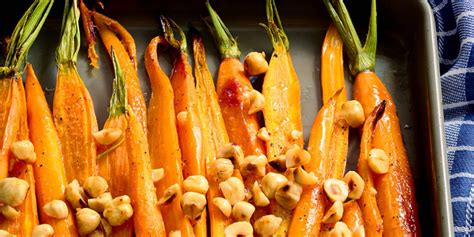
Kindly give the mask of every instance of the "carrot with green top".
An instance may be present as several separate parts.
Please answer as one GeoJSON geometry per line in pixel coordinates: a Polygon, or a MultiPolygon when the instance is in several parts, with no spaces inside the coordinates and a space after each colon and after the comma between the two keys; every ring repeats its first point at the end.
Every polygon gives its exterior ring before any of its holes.
{"type": "Polygon", "coordinates": [[[92,134],[98,130],[97,122],[91,97],[78,72],[76,67],[77,57],[80,47],[79,12],[76,1],[72,1],[72,5],[68,9],[69,1],[66,1],[62,30],[61,39],[56,55],[56,60],[58,68],[55,93],[53,103],[53,115],[55,124],[61,144],[62,151],[64,156],[64,165],[69,183],[76,178],[81,185],[87,178],[96,174],[96,142],[92,134]]]}
{"type": "MultiPolygon", "coordinates": [[[[420,227],[412,173],[410,169],[407,152],[404,146],[395,104],[389,92],[375,72],[377,37],[376,0],[371,0],[371,11],[369,27],[366,42],[362,44],[343,1],[323,0],[332,19],[342,38],[349,60],[349,67],[354,80],[353,97],[360,102],[367,117],[381,101],[386,101],[386,107],[385,112],[375,128],[373,135],[372,147],[382,150],[388,157],[388,172],[383,174],[371,174],[374,181],[374,187],[377,193],[376,197],[377,203],[383,222],[383,236],[389,236],[420,235],[420,227]]],[[[366,232],[374,232],[381,231],[368,228],[366,220],[366,232]]],[[[369,201],[363,198],[359,202],[365,203],[369,201]]],[[[364,213],[364,218],[367,219],[363,207],[361,206],[364,213]]]]}

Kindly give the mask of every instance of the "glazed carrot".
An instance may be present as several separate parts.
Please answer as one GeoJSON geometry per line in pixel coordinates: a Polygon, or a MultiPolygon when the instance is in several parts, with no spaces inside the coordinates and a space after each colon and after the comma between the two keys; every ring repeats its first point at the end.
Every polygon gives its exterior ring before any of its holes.
{"type": "Polygon", "coordinates": [[[135,235],[140,237],[143,236],[166,236],[165,228],[162,216],[157,204],[157,197],[155,192],[152,177],[151,163],[149,154],[147,138],[141,126],[140,122],[133,112],[131,106],[128,106],[128,126],[126,132],[126,138],[129,163],[129,179],[130,195],[134,212],[133,218],[134,220],[135,235]]]}
{"type": "Polygon", "coordinates": [[[19,121],[19,113],[20,115],[19,106],[19,101],[18,86],[15,80],[21,80],[21,78],[17,79],[15,75],[1,78],[0,81],[0,95],[2,99],[0,103],[1,112],[0,115],[0,125],[3,127],[0,131],[1,144],[0,157],[0,179],[5,179],[8,175],[10,159],[10,147],[15,140],[20,126],[19,121]]]}
{"type": "Polygon", "coordinates": [[[363,193],[359,201],[359,205],[361,206],[364,220],[364,226],[366,235],[370,237],[375,236],[382,236],[384,232],[383,228],[384,228],[381,215],[376,198],[377,192],[374,187],[374,179],[373,174],[368,165],[368,158],[370,150],[373,148],[374,136],[374,131],[377,124],[383,115],[387,103],[384,100],[367,118],[363,126],[360,147],[360,155],[357,168],[358,172],[364,180],[365,184],[363,193]]]}
{"type": "Polygon", "coordinates": [[[98,56],[95,49],[96,41],[96,37],[94,29],[94,25],[88,9],[82,0],[81,0],[79,5],[81,14],[82,23],[84,28],[85,36],[87,42],[88,50],[88,57],[90,61],[90,65],[95,68],[99,68],[98,63],[98,56]]]}
{"type": "Polygon", "coordinates": [[[362,216],[362,212],[357,202],[352,200],[345,203],[344,204],[344,213],[342,219],[343,222],[348,226],[354,237],[361,237],[365,236],[364,221],[362,216]]]}
{"type": "Polygon", "coordinates": [[[64,156],[64,165],[68,182],[77,179],[82,184],[86,178],[96,173],[96,143],[92,134],[98,130],[92,99],[79,74],[76,67],[77,57],[80,45],[79,16],[79,11],[75,0],[70,8],[65,9],[61,40],[60,44],[58,47],[56,60],[58,68],[55,93],[53,103],[53,115],[55,124],[61,144],[62,151],[64,156]]]}
{"type": "Polygon", "coordinates": [[[383,221],[384,236],[420,235],[420,228],[412,174],[410,170],[407,153],[405,149],[395,106],[389,92],[374,71],[377,39],[376,5],[376,1],[372,0],[370,23],[367,37],[363,47],[342,0],[333,6],[332,1],[326,0],[324,2],[345,44],[349,58],[351,73],[355,77],[354,88],[354,98],[361,103],[366,115],[370,114],[380,101],[387,101],[386,111],[375,129],[373,143],[374,148],[383,149],[389,158],[390,166],[387,174],[374,176],[374,182],[377,193],[377,202],[383,221]]]}
{"type": "MultiPolygon", "coordinates": [[[[182,152],[183,172],[185,178],[191,175],[206,175],[206,160],[208,151],[205,147],[204,139],[210,139],[203,137],[201,123],[198,112],[197,101],[197,94],[192,73],[192,69],[188,61],[186,38],[183,32],[176,23],[166,17],[162,17],[161,22],[167,42],[171,45],[174,50],[175,55],[171,79],[171,84],[174,94],[174,110],[176,114],[177,120],[178,135],[180,147],[182,152]],[[179,40],[175,37],[174,32],[178,33],[180,38],[179,40]]],[[[192,221],[193,227],[196,235],[203,236],[207,236],[206,229],[207,227],[206,212],[204,211],[198,221],[192,221]]]]}
{"type": "Polygon", "coordinates": [[[92,11],[88,14],[92,14],[92,18],[98,30],[105,47],[108,51],[111,58],[111,48],[114,48],[116,54],[122,68],[126,82],[127,94],[129,103],[141,124],[145,133],[147,127],[146,122],[147,118],[146,113],[146,103],[141,88],[138,75],[137,67],[135,42],[129,32],[121,25],[116,21],[96,12],[92,11]]]}
{"type": "MultiPolygon", "coordinates": [[[[35,180],[32,165],[21,161],[16,161],[8,175],[26,180],[29,185],[29,191],[23,203],[17,209],[20,215],[12,219],[0,219],[0,228],[18,236],[31,236],[32,231],[35,226],[38,225],[38,216],[36,200],[35,180]]],[[[25,92],[23,86],[23,82],[20,77],[16,82],[18,86],[19,98],[19,131],[17,136],[17,140],[29,140],[29,135],[27,119],[26,102],[25,92]]]]}
{"type": "Polygon", "coordinates": [[[321,57],[321,82],[323,102],[325,104],[340,90],[341,90],[336,98],[339,108],[347,99],[346,91],[344,83],[343,51],[343,42],[335,26],[331,24],[328,29],[323,43],[321,57]]]}
{"type": "Polygon", "coordinates": [[[42,208],[46,203],[56,199],[65,201],[64,195],[64,191],[67,181],[65,171],[62,160],[63,156],[61,150],[60,143],[46,99],[31,65],[27,65],[26,88],[28,123],[30,131],[30,138],[35,148],[37,159],[33,167],[35,176],[36,190],[40,219],[41,223],[45,223],[50,224],[53,228],[56,236],[78,236],[75,223],[73,218],[72,209],[69,209],[69,216],[65,219],[55,219],[45,214],[42,208]]]}
{"type": "Polygon", "coordinates": [[[265,154],[264,142],[257,137],[257,133],[260,128],[258,121],[258,117],[256,113],[250,114],[248,113],[250,106],[247,96],[253,89],[249,79],[245,74],[244,67],[240,60],[240,51],[236,41],[215,11],[212,8],[208,2],[206,2],[212,24],[207,23],[218,47],[221,58],[221,62],[219,68],[217,83],[217,94],[228,135],[231,142],[240,145],[245,155],[265,154]]]}
{"type": "MultiPolygon", "coordinates": [[[[126,136],[122,135],[116,142],[104,148],[102,153],[98,155],[98,174],[108,181],[110,194],[114,197],[125,195],[129,195],[129,163],[126,142],[124,142],[126,136]]],[[[127,121],[126,111],[127,105],[127,98],[124,78],[113,50],[112,49],[112,54],[115,76],[113,83],[113,90],[108,111],[109,111],[109,115],[104,125],[104,129],[109,129],[111,128],[120,129],[124,135],[126,131],[128,122],[127,121]]],[[[112,229],[112,236],[133,236],[133,219],[129,219],[123,224],[112,229]]]]}
{"type": "MultiPolygon", "coordinates": [[[[174,96],[172,87],[169,78],[162,70],[159,64],[157,50],[158,44],[167,44],[164,37],[159,36],[152,39],[146,50],[145,59],[145,65],[151,82],[152,92],[148,108],[148,136],[152,166],[154,169],[163,168],[165,172],[165,176],[157,184],[156,192],[159,197],[163,196],[165,190],[172,185],[177,184],[182,188],[183,183],[182,162],[177,129],[176,126],[176,116],[174,106],[174,96]]],[[[180,204],[182,193],[178,193],[174,199],[169,203],[162,205],[161,208],[167,232],[177,230],[181,231],[181,236],[194,236],[193,229],[188,218],[185,217],[180,204]]]]}
{"type": "MultiPolygon", "coordinates": [[[[240,146],[245,156],[265,154],[265,149],[264,142],[257,137],[257,133],[260,128],[257,113],[249,114],[250,103],[247,95],[254,90],[253,89],[249,79],[245,74],[243,65],[240,61],[240,51],[236,41],[226,26],[208,2],[205,2],[210,16],[210,20],[206,22],[214,38],[221,57],[217,81],[217,96],[229,141],[240,146]]],[[[223,236],[225,226],[231,223],[229,219],[224,217],[213,203],[209,203],[209,214],[211,218],[211,236],[223,236]]],[[[250,190],[257,177],[254,175],[246,175],[243,179],[246,189],[250,190]]],[[[211,188],[209,192],[208,201],[219,195],[218,189],[214,190],[211,188]]],[[[213,178],[208,176],[208,180],[213,183],[211,187],[218,187],[213,178]]],[[[210,172],[212,163],[215,158],[214,154],[213,160],[208,160],[208,171],[210,172]]],[[[217,150],[225,140],[222,140],[214,144],[217,150]]],[[[240,171],[236,170],[236,176],[240,177],[240,171]]],[[[203,122],[203,127],[212,122],[210,122],[203,122]]],[[[260,213],[260,207],[256,213],[260,213]]],[[[222,130],[222,128],[217,129],[222,130]]]]}

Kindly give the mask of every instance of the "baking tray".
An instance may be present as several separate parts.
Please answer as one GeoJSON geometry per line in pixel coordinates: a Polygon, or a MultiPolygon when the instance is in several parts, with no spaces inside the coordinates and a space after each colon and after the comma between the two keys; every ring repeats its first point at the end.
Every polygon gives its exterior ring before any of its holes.
{"type": "MultiPolygon", "coordinates": [[[[378,9],[379,36],[378,45],[376,71],[391,93],[397,106],[404,139],[408,152],[415,180],[417,200],[419,205],[420,219],[424,236],[453,236],[453,231],[448,174],[447,170],[441,97],[434,22],[428,2],[420,0],[378,0],[378,9]]],[[[301,0],[276,1],[290,42],[290,48],[295,68],[301,83],[301,99],[304,129],[306,141],[314,118],[321,105],[320,73],[319,68],[322,42],[330,20],[321,1],[301,0]]],[[[135,1],[115,0],[104,2],[105,8],[104,13],[122,23],[136,39],[139,74],[144,93],[148,99],[150,90],[143,60],[144,51],[150,39],[160,32],[158,16],[164,14],[174,19],[186,29],[189,22],[200,29],[205,39],[209,67],[216,77],[218,66],[218,55],[208,31],[203,26],[201,17],[207,15],[203,1],[191,0],[154,1],[142,0],[135,1]]],[[[265,1],[242,0],[244,1],[212,1],[213,6],[238,40],[242,55],[254,50],[265,51],[269,56],[272,50],[270,40],[258,23],[265,22],[265,1]]],[[[57,1],[47,22],[32,49],[28,59],[33,64],[46,92],[47,98],[51,103],[54,90],[56,71],[53,53],[58,43],[63,2],[57,1]]],[[[107,108],[111,94],[112,66],[103,47],[99,42],[100,70],[91,69],[88,65],[84,46],[80,51],[78,69],[93,98],[99,125],[103,124],[107,116],[107,108]]],[[[368,1],[347,1],[348,7],[356,26],[363,35],[367,25],[370,5],[368,1]]],[[[7,26],[12,27],[29,3],[18,1],[10,1],[11,11],[0,18],[7,26]]],[[[356,131],[352,131],[349,153],[349,168],[354,168],[358,155],[359,145],[356,131]]],[[[170,72],[170,60],[164,57],[161,61],[163,67],[170,72]]],[[[351,91],[351,80],[346,70],[346,87],[351,91]]],[[[2,29],[3,34],[12,30],[7,27],[2,29]]]]}

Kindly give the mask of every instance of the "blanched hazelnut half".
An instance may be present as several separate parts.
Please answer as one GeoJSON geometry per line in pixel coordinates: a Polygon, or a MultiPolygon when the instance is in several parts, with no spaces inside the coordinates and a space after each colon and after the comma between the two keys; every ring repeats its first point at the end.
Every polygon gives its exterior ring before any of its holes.
{"type": "Polygon", "coordinates": [[[224,181],[231,177],[232,177],[234,170],[234,166],[231,161],[225,158],[220,158],[216,160],[215,160],[213,164],[213,175],[216,181],[219,182],[224,181]]]}
{"type": "Polygon", "coordinates": [[[338,200],[339,201],[334,202],[330,208],[327,211],[323,217],[322,222],[325,223],[334,223],[340,220],[342,220],[341,219],[343,215],[343,204],[342,202],[338,200]]]}
{"type": "Polygon", "coordinates": [[[181,236],[181,231],[179,230],[173,230],[175,231],[170,231],[168,235],[168,237],[181,237],[182,235],[181,236]]]}
{"type": "Polygon", "coordinates": [[[25,180],[13,177],[7,177],[0,181],[0,202],[10,206],[15,207],[21,205],[24,201],[26,197],[27,193],[29,189],[29,184],[25,180]]]}
{"type": "Polygon", "coordinates": [[[265,54],[264,52],[258,53],[260,52],[251,52],[245,57],[244,62],[244,68],[248,75],[253,76],[254,76],[266,73],[268,70],[268,63],[265,58],[265,54]]]}
{"type": "Polygon", "coordinates": [[[281,155],[279,156],[278,156],[274,159],[270,161],[269,160],[269,165],[274,169],[279,172],[285,172],[287,168],[286,165],[286,157],[285,155],[281,155]]]}
{"type": "Polygon", "coordinates": [[[258,132],[257,135],[257,137],[266,142],[270,140],[270,135],[267,129],[265,128],[267,127],[261,127],[258,132]]]}
{"type": "Polygon", "coordinates": [[[20,212],[14,208],[10,206],[6,205],[0,207],[0,211],[3,216],[8,219],[13,219],[19,216],[20,214],[20,212]]]}
{"type": "Polygon", "coordinates": [[[349,191],[349,188],[345,182],[341,180],[335,179],[328,179],[324,182],[323,187],[325,192],[327,196],[331,201],[332,202],[339,201],[343,202],[347,199],[349,191]]]}
{"type": "Polygon", "coordinates": [[[288,150],[285,155],[286,157],[286,168],[292,168],[299,167],[306,164],[311,160],[311,156],[309,152],[303,149],[295,147],[289,149],[288,150]]]}
{"type": "Polygon", "coordinates": [[[253,229],[252,225],[249,222],[243,221],[239,222],[235,222],[229,225],[225,228],[225,236],[228,237],[234,237],[247,236],[251,236],[253,233],[253,229]]]}
{"type": "Polygon", "coordinates": [[[265,176],[266,170],[267,159],[265,155],[251,155],[244,158],[243,162],[240,166],[240,170],[242,174],[242,175],[253,174],[254,174],[261,177],[265,176]]]}
{"type": "Polygon", "coordinates": [[[264,106],[265,102],[265,98],[263,94],[256,90],[252,90],[248,95],[249,105],[248,114],[253,114],[258,112],[262,110],[264,106]]]}
{"type": "Polygon", "coordinates": [[[356,172],[354,171],[350,171],[345,174],[345,175],[343,179],[347,184],[349,188],[349,190],[348,197],[351,199],[356,200],[360,198],[362,196],[365,185],[365,183],[361,176],[356,172]]]}
{"type": "Polygon", "coordinates": [[[348,227],[344,222],[340,221],[336,223],[335,224],[333,228],[329,233],[329,237],[351,237],[353,236],[352,233],[348,227]]]}
{"type": "Polygon", "coordinates": [[[200,175],[195,175],[191,176],[188,176],[184,181],[183,186],[185,191],[188,192],[195,192],[199,193],[206,194],[209,188],[209,185],[207,180],[204,176],[200,175]]]}
{"type": "Polygon", "coordinates": [[[112,195],[109,193],[111,192],[108,192],[104,193],[95,198],[88,199],[88,207],[100,213],[104,211],[108,204],[109,205],[112,201],[112,195]]]}
{"type": "Polygon", "coordinates": [[[294,181],[301,185],[305,186],[314,185],[318,182],[318,178],[315,176],[313,172],[309,173],[306,172],[302,167],[298,167],[293,171],[294,181]]]}
{"type": "Polygon", "coordinates": [[[275,194],[276,191],[278,187],[288,182],[288,179],[283,175],[276,173],[272,172],[268,172],[263,178],[261,182],[262,188],[262,190],[269,199],[270,199],[274,198],[275,194]]]}
{"type": "Polygon", "coordinates": [[[217,197],[213,199],[213,204],[227,217],[229,217],[231,215],[232,211],[232,207],[230,203],[224,198],[220,197],[217,197]]]}
{"type": "Polygon", "coordinates": [[[82,236],[86,235],[92,232],[98,227],[100,223],[101,217],[97,212],[89,208],[81,208],[83,209],[79,209],[76,213],[76,220],[79,234],[82,236]]]}
{"type": "Polygon", "coordinates": [[[220,189],[224,196],[229,202],[232,205],[236,204],[237,202],[242,201],[245,199],[245,188],[243,182],[239,179],[235,177],[231,177],[225,181],[220,183],[219,185],[220,189]]]}
{"type": "Polygon", "coordinates": [[[164,169],[162,168],[158,168],[160,169],[153,169],[152,172],[152,179],[154,183],[158,182],[159,181],[164,177],[164,169]]]}
{"type": "Polygon", "coordinates": [[[260,217],[254,224],[254,231],[263,236],[271,236],[275,234],[278,230],[282,222],[282,218],[272,215],[267,215],[260,217]]]}
{"type": "Polygon", "coordinates": [[[163,195],[158,202],[159,205],[168,204],[172,202],[176,196],[180,191],[180,188],[178,184],[173,184],[164,191],[163,195]]]}
{"type": "Polygon", "coordinates": [[[205,208],[207,203],[206,197],[203,194],[195,192],[187,192],[182,196],[181,201],[181,206],[185,215],[189,218],[193,220],[198,220],[201,216],[201,215],[205,208]]]}
{"type": "Polygon", "coordinates": [[[75,209],[87,206],[86,199],[87,201],[87,196],[86,196],[83,188],[81,187],[76,179],[75,179],[65,187],[65,198],[74,209],[75,209]]]}
{"type": "Polygon", "coordinates": [[[113,143],[119,139],[122,135],[122,130],[118,128],[106,128],[104,129],[93,133],[93,136],[97,142],[98,143],[102,145],[109,145],[113,143]]]}
{"type": "Polygon", "coordinates": [[[384,174],[388,172],[389,170],[390,163],[389,158],[385,152],[385,150],[373,148],[375,149],[371,149],[369,154],[368,161],[368,165],[369,167],[374,173],[379,174],[384,174]]]}
{"type": "Polygon", "coordinates": [[[286,209],[291,210],[295,208],[300,199],[302,191],[302,187],[298,184],[290,181],[278,187],[276,192],[275,193],[275,199],[279,205],[286,209]]]}
{"type": "Polygon", "coordinates": [[[69,212],[68,208],[65,202],[61,200],[52,200],[44,205],[43,208],[43,212],[44,210],[45,214],[51,217],[58,219],[64,219],[68,216],[69,212]]]}
{"type": "Polygon", "coordinates": [[[90,197],[94,198],[102,194],[107,191],[108,187],[107,181],[102,177],[100,176],[89,176],[84,182],[83,187],[86,194],[90,197]]]}
{"type": "Polygon", "coordinates": [[[265,206],[269,205],[270,203],[269,199],[265,195],[261,189],[260,186],[257,181],[255,181],[252,187],[253,200],[256,206],[262,207],[265,206]]]}
{"type": "Polygon", "coordinates": [[[250,219],[255,211],[255,207],[251,204],[247,202],[243,201],[239,201],[241,202],[238,202],[234,205],[232,210],[232,214],[235,220],[240,221],[245,221],[249,222],[251,220],[250,219]]]}
{"type": "Polygon", "coordinates": [[[32,233],[32,237],[49,237],[54,235],[54,230],[51,225],[47,224],[41,224],[34,227],[32,233]]]}
{"type": "Polygon", "coordinates": [[[343,117],[349,125],[350,126],[354,128],[358,128],[359,127],[364,123],[365,119],[364,111],[362,106],[359,101],[355,100],[344,102],[341,108],[341,113],[343,117]]]}
{"type": "Polygon", "coordinates": [[[242,148],[236,144],[231,143],[227,143],[220,147],[217,151],[216,157],[219,158],[225,158],[230,159],[235,166],[239,167],[239,166],[242,162],[244,158],[244,154],[242,148]]]}
{"type": "Polygon", "coordinates": [[[36,160],[36,155],[35,153],[33,144],[28,140],[24,140],[20,141],[17,141],[12,144],[10,148],[12,154],[16,159],[24,161],[31,164],[35,162],[36,160]]]}
{"type": "Polygon", "coordinates": [[[131,205],[130,204],[130,199],[126,200],[125,195],[120,197],[114,198],[114,199],[106,208],[103,213],[103,215],[111,226],[119,226],[132,217],[133,213],[133,209],[131,205]]]}

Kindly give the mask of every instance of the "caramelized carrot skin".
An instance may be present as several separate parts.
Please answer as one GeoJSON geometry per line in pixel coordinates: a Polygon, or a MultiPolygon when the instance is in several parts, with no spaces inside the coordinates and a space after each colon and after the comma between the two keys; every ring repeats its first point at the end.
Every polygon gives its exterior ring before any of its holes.
{"type": "Polygon", "coordinates": [[[239,59],[231,58],[222,59],[219,69],[217,87],[217,93],[222,113],[230,142],[237,144],[243,149],[245,155],[261,154],[265,154],[266,149],[265,148],[264,142],[257,137],[258,130],[260,129],[257,114],[248,114],[249,105],[245,95],[249,93],[253,90],[249,79],[245,75],[243,66],[239,59]]]}
{"type": "Polygon", "coordinates": [[[117,22],[99,13],[91,11],[92,17],[99,31],[102,41],[111,58],[111,48],[113,48],[117,57],[125,77],[128,102],[129,103],[141,124],[145,133],[147,127],[146,122],[147,118],[146,111],[146,106],[145,99],[142,92],[139,80],[136,63],[136,50],[135,43],[129,32],[117,22]]]}
{"type": "Polygon", "coordinates": [[[10,148],[11,144],[15,141],[20,125],[19,120],[19,113],[20,115],[19,106],[19,99],[18,86],[15,80],[20,80],[22,79],[10,78],[5,78],[0,80],[0,95],[2,99],[0,102],[0,124],[1,128],[0,133],[1,144],[0,151],[0,179],[5,179],[8,175],[10,155],[10,148]]]}
{"type": "Polygon", "coordinates": [[[53,104],[53,117],[61,144],[62,151],[64,156],[64,165],[68,182],[77,179],[81,185],[86,178],[96,173],[96,143],[92,134],[98,130],[92,100],[88,91],[73,64],[62,64],[58,66],[58,72],[54,99],[53,104]]]}
{"type": "Polygon", "coordinates": [[[336,100],[340,105],[347,100],[347,97],[344,82],[343,49],[343,42],[337,30],[333,24],[331,24],[328,29],[324,40],[322,49],[321,58],[321,82],[323,103],[325,104],[335,95],[337,91],[343,88],[342,90],[336,98],[336,100]]]}
{"type": "Polygon", "coordinates": [[[365,236],[364,223],[362,212],[357,202],[352,200],[345,203],[344,204],[344,213],[342,219],[343,222],[348,226],[354,237],[361,237],[365,236]]]}
{"type": "MultiPolygon", "coordinates": [[[[16,177],[25,180],[29,185],[29,190],[24,202],[16,209],[19,211],[20,215],[12,219],[7,219],[3,217],[0,217],[0,228],[18,236],[31,236],[32,231],[35,226],[38,225],[38,215],[36,203],[36,194],[35,183],[32,165],[20,161],[16,161],[8,176],[16,177]]],[[[18,86],[19,102],[19,131],[17,136],[17,140],[29,140],[29,135],[27,119],[26,100],[23,82],[20,77],[16,81],[18,86]]]]}
{"type": "Polygon", "coordinates": [[[377,193],[377,199],[380,212],[383,217],[384,232],[384,236],[420,235],[419,220],[412,174],[411,173],[408,159],[400,129],[399,120],[396,113],[396,108],[390,95],[386,88],[374,72],[365,71],[358,74],[355,80],[354,87],[354,96],[363,106],[366,116],[374,109],[375,105],[379,103],[384,99],[387,103],[385,113],[378,123],[374,131],[373,146],[375,148],[383,149],[390,159],[390,168],[387,174],[374,177],[374,182],[377,193]]]}
{"type": "Polygon", "coordinates": [[[134,212],[133,219],[134,221],[135,235],[140,237],[145,236],[166,236],[165,226],[164,225],[162,216],[157,204],[157,198],[154,188],[151,171],[152,172],[147,139],[139,121],[129,106],[129,111],[128,126],[126,132],[126,138],[129,162],[129,179],[130,195],[134,212]]]}
{"type": "MultiPolygon", "coordinates": [[[[145,64],[151,82],[152,92],[148,109],[148,138],[150,146],[150,155],[153,169],[162,168],[166,171],[163,179],[158,182],[156,192],[158,197],[163,196],[164,191],[170,186],[177,183],[182,189],[183,180],[181,155],[177,130],[176,125],[176,117],[174,107],[174,96],[172,87],[169,78],[161,69],[158,62],[157,45],[163,42],[165,38],[159,37],[155,37],[148,46],[145,56],[145,64]]],[[[180,205],[181,193],[178,194],[171,203],[161,206],[165,225],[167,231],[176,230],[180,230],[182,236],[194,236],[193,229],[187,217],[185,217],[180,205]]]]}
{"type": "Polygon", "coordinates": [[[47,203],[55,199],[64,200],[64,190],[67,183],[66,175],[62,161],[62,156],[59,139],[53,121],[52,116],[42,90],[31,65],[27,65],[26,71],[27,71],[26,87],[28,123],[30,130],[30,136],[31,140],[34,145],[37,159],[33,167],[35,176],[37,194],[37,198],[41,223],[45,223],[50,224],[53,228],[56,236],[78,236],[76,227],[72,213],[72,209],[69,209],[69,216],[65,219],[58,219],[52,218],[45,214],[41,207],[47,203]]]}

